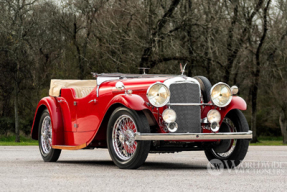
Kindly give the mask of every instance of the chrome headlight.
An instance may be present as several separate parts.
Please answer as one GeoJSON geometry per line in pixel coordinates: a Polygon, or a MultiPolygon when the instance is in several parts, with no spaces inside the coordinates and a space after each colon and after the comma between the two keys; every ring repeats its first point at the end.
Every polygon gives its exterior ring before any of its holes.
{"type": "Polygon", "coordinates": [[[214,104],[219,107],[224,107],[231,103],[232,95],[230,87],[226,84],[221,82],[216,84],[211,88],[211,100],[213,103],[214,104]]]}
{"type": "Polygon", "coordinates": [[[164,84],[160,83],[156,83],[152,85],[151,85],[147,91],[147,97],[149,101],[153,106],[158,107],[162,107],[166,105],[169,101],[170,97],[170,92],[169,90],[164,84]]]}

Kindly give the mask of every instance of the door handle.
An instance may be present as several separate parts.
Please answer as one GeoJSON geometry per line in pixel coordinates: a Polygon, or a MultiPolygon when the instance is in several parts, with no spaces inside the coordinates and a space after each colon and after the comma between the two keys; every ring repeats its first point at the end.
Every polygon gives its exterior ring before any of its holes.
{"type": "Polygon", "coordinates": [[[95,99],[88,102],[90,103],[94,103],[95,104],[97,100],[95,99]]]}

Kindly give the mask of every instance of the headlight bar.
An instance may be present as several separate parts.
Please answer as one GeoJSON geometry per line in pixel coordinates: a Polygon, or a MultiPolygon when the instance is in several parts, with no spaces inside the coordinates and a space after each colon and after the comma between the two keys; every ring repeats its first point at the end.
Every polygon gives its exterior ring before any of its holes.
{"type": "Polygon", "coordinates": [[[166,105],[171,106],[211,106],[214,104],[210,103],[169,103],[166,105]]]}

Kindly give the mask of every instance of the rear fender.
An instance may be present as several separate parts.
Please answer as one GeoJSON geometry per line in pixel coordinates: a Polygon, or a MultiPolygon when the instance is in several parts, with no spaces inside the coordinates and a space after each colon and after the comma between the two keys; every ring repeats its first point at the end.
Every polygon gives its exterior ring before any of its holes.
{"type": "Polygon", "coordinates": [[[41,99],[37,107],[32,127],[31,132],[32,139],[38,140],[38,131],[39,123],[42,114],[45,109],[48,109],[49,114],[50,114],[52,126],[52,136],[53,134],[52,141],[52,145],[64,145],[64,130],[61,110],[59,105],[58,107],[58,102],[56,98],[57,97],[46,97],[42,99],[41,99]]]}

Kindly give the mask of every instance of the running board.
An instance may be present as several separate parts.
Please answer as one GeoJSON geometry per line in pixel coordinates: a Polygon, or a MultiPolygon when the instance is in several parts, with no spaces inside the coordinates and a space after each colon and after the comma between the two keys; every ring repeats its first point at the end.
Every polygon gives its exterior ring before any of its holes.
{"type": "Polygon", "coordinates": [[[142,133],[136,132],[135,135],[135,140],[139,141],[142,140],[178,140],[176,141],[185,140],[183,141],[190,140],[194,140],[192,141],[201,140],[199,141],[208,140],[214,140],[233,139],[252,139],[252,131],[247,131],[249,132],[229,132],[209,133],[142,133]]]}
{"type": "Polygon", "coordinates": [[[52,145],[52,148],[55,149],[70,150],[77,150],[87,147],[87,144],[86,143],[76,146],[62,145],[52,145]]]}

